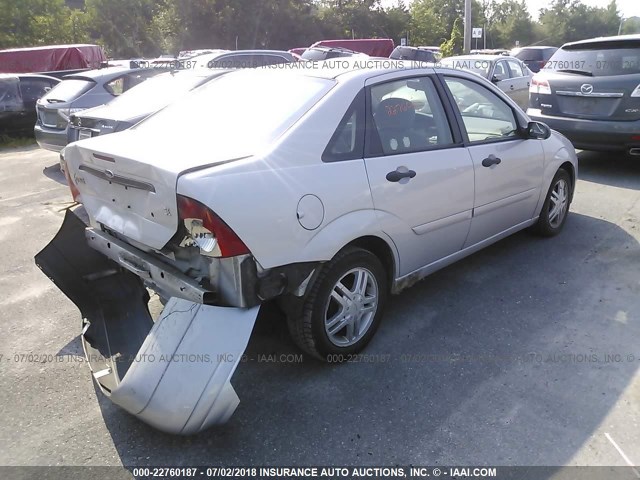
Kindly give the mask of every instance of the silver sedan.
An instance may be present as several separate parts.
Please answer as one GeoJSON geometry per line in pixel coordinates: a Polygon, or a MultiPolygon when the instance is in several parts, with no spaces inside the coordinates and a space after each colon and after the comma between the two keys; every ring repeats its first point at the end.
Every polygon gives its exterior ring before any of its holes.
{"type": "Polygon", "coordinates": [[[443,66],[470,71],[480,75],[489,80],[509,96],[523,109],[527,110],[529,99],[529,88],[533,74],[523,62],[516,58],[510,56],[498,55],[469,55],[465,56],[459,56],[449,57],[441,61],[443,66]]]}

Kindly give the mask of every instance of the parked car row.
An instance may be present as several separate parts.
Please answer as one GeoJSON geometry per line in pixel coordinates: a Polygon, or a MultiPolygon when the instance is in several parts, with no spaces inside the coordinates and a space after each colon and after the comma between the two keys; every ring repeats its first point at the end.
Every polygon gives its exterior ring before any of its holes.
{"type": "Polygon", "coordinates": [[[34,128],[36,140],[41,147],[53,151],[60,151],[69,143],[80,139],[126,129],[173,101],[179,96],[193,88],[222,74],[224,69],[251,68],[297,61],[298,57],[286,51],[266,50],[227,51],[223,50],[204,50],[184,53],[179,59],[169,58],[157,59],[152,62],[136,60],[129,66],[109,67],[64,77],[57,87],[46,92],[37,102],[37,117],[34,128]],[[158,81],[147,84],[146,80],[158,75],[158,81]]]}
{"type": "Polygon", "coordinates": [[[31,132],[36,122],[36,101],[44,95],[61,81],[57,78],[44,75],[30,74],[0,74],[0,133],[22,134],[31,132]]]}

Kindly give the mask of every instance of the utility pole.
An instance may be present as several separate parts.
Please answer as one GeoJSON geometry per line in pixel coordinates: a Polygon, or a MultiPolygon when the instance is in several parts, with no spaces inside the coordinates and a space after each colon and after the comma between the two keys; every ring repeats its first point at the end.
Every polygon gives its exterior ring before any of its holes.
{"type": "Polygon", "coordinates": [[[471,4],[471,0],[465,0],[464,25],[464,53],[469,55],[471,48],[472,25],[471,4]]]}

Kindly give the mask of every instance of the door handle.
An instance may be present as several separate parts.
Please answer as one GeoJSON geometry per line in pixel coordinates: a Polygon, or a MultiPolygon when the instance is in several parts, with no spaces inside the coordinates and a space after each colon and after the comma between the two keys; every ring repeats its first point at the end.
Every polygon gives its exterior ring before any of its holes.
{"type": "Polygon", "coordinates": [[[389,172],[386,176],[386,179],[391,182],[398,182],[405,178],[408,179],[414,178],[416,176],[416,172],[412,170],[407,170],[406,167],[399,167],[394,171],[389,172]]]}
{"type": "Polygon", "coordinates": [[[490,167],[490,166],[499,164],[501,163],[501,159],[492,154],[489,155],[489,156],[482,161],[482,166],[486,167],[490,167]]]}
{"type": "Polygon", "coordinates": [[[510,88],[512,90],[514,90],[514,85],[511,85],[510,88]]]}

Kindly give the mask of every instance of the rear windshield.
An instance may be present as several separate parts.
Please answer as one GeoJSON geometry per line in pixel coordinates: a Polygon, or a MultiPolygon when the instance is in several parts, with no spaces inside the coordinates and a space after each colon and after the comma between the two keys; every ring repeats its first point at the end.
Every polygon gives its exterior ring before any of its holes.
{"type": "Polygon", "coordinates": [[[173,139],[188,144],[191,138],[209,138],[213,150],[219,141],[229,145],[239,145],[256,150],[279,136],[292,125],[310,108],[331,89],[335,82],[327,79],[299,75],[292,72],[272,71],[239,70],[225,75],[194,90],[177,102],[172,104],[138,124],[134,129],[165,140],[173,139]]]}
{"type": "Polygon", "coordinates": [[[422,50],[403,47],[396,47],[390,56],[390,58],[423,62],[435,62],[436,60],[435,54],[433,52],[426,50],[422,50]]]}
{"type": "MultiPolygon", "coordinates": [[[[113,115],[123,118],[130,118],[155,112],[167,105],[206,81],[207,77],[193,74],[189,71],[174,73],[166,73],[150,79],[132,88],[108,103],[106,107],[113,115]]],[[[226,71],[212,72],[210,79],[226,71]]]]}
{"type": "Polygon", "coordinates": [[[20,110],[23,104],[19,88],[19,81],[17,77],[11,77],[0,79],[0,112],[5,111],[13,111],[20,110]]]}
{"type": "Polygon", "coordinates": [[[522,61],[543,61],[543,49],[523,49],[515,54],[515,57],[522,61]]]}
{"type": "Polygon", "coordinates": [[[543,69],[548,70],[558,71],[569,70],[577,73],[582,72],[586,75],[593,76],[609,76],[633,74],[640,74],[640,42],[634,46],[611,42],[603,42],[584,45],[579,45],[564,47],[556,51],[543,69]]]}
{"type": "Polygon", "coordinates": [[[233,55],[227,56],[211,61],[209,65],[212,68],[225,68],[229,69],[236,68],[255,68],[265,66],[288,63],[290,61],[280,55],[260,54],[244,54],[242,55],[233,55]]]}
{"type": "Polygon", "coordinates": [[[93,87],[95,83],[93,80],[81,78],[73,78],[71,79],[65,79],[48,92],[42,99],[51,102],[68,102],[73,101],[93,87]]]}
{"type": "Polygon", "coordinates": [[[350,51],[334,50],[328,50],[312,48],[308,48],[300,57],[305,60],[318,61],[341,57],[345,57],[354,55],[350,51]]]}

